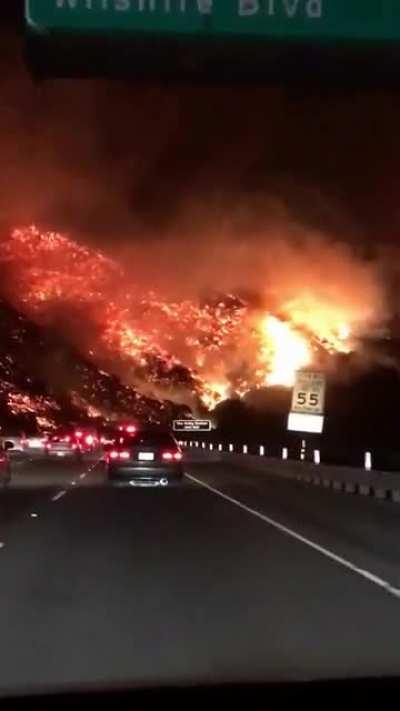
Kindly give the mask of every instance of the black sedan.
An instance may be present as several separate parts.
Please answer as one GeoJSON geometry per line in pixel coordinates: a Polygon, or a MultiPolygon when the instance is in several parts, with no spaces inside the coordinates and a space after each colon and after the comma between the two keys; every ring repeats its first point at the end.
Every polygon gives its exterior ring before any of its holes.
{"type": "Polygon", "coordinates": [[[111,446],[106,453],[105,460],[109,480],[124,481],[132,485],[153,486],[164,486],[181,481],[183,477],[182,452],[173,435],[168,432],[139,431],[134,435],[119,438],[118,444],[111,446]]]}

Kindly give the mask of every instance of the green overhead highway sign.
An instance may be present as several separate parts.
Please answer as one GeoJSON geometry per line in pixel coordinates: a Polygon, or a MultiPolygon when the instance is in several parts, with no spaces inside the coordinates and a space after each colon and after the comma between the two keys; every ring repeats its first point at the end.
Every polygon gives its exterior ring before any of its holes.
{"type": "Polygon", "coordinates": [[[400,0],[26,0],[26,20],[30,29],[39,33],[54,32],[102,35],[112,33],[129,33],[143,35],[192,37],[197,36],[222,40],[249,39],[319,42],[343,40],[352,41],[392,42],[400,39],[400,0]]]}

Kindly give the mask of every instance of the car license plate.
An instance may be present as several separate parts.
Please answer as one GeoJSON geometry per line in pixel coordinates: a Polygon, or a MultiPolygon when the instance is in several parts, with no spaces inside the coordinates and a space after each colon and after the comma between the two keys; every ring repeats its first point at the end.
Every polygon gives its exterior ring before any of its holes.
{"type": "Polygon", "coordinates": [[[43,448],[43,443],[39,440],[28,440],[28,447],[35,449],[43,448]]]}
{"type": "Polygon", "coordinates": [[[64,457],[65,455],[65,453],[63,452],[56,452],[56,456],[60,457],[64,457]]]}
{"type": "Polygon", "coordinates": [[[154,453],[150,452],[139,452],[138,457],[139,460],[142,461],[153,461],[154,459],[154,453]]]}

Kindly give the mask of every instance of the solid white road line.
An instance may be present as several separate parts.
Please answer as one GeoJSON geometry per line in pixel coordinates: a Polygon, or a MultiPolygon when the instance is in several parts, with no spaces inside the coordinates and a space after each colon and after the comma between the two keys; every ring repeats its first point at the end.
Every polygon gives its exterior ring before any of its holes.
{"type": "Polygon", "coordinates": [[[248,513],[254,516],[283,533],[300,542],[324,556],[349,570],[381,588],[396,598],[400,600],[400,589],[393,586],[388,582],[370,572],[359,567],[348,560],[334,553],[328,549],[318,544],[256,510],[249,507],[240,501],[228,495],[199,479],[189,474],[185,474],[186,477],[206,489],[225,500],[237,506],[248,513]]]}

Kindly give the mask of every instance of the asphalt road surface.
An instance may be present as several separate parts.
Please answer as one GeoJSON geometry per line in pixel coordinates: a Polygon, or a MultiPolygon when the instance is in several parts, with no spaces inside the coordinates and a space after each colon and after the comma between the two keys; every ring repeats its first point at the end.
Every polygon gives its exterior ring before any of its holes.
{"type": "Polygon", "coordinates": [[[184,486],[167,489],[142,489],[107,486],[102,467],[95,463],[50,462],[39,461],[14,464],[12,487],[0,493],[0,691],[101,685],[105,686],[175,682],[257,681],[398,675],[400,667],[400,506],[360,497],[345,496],[222,464],[188,463],[184,486]]]}

